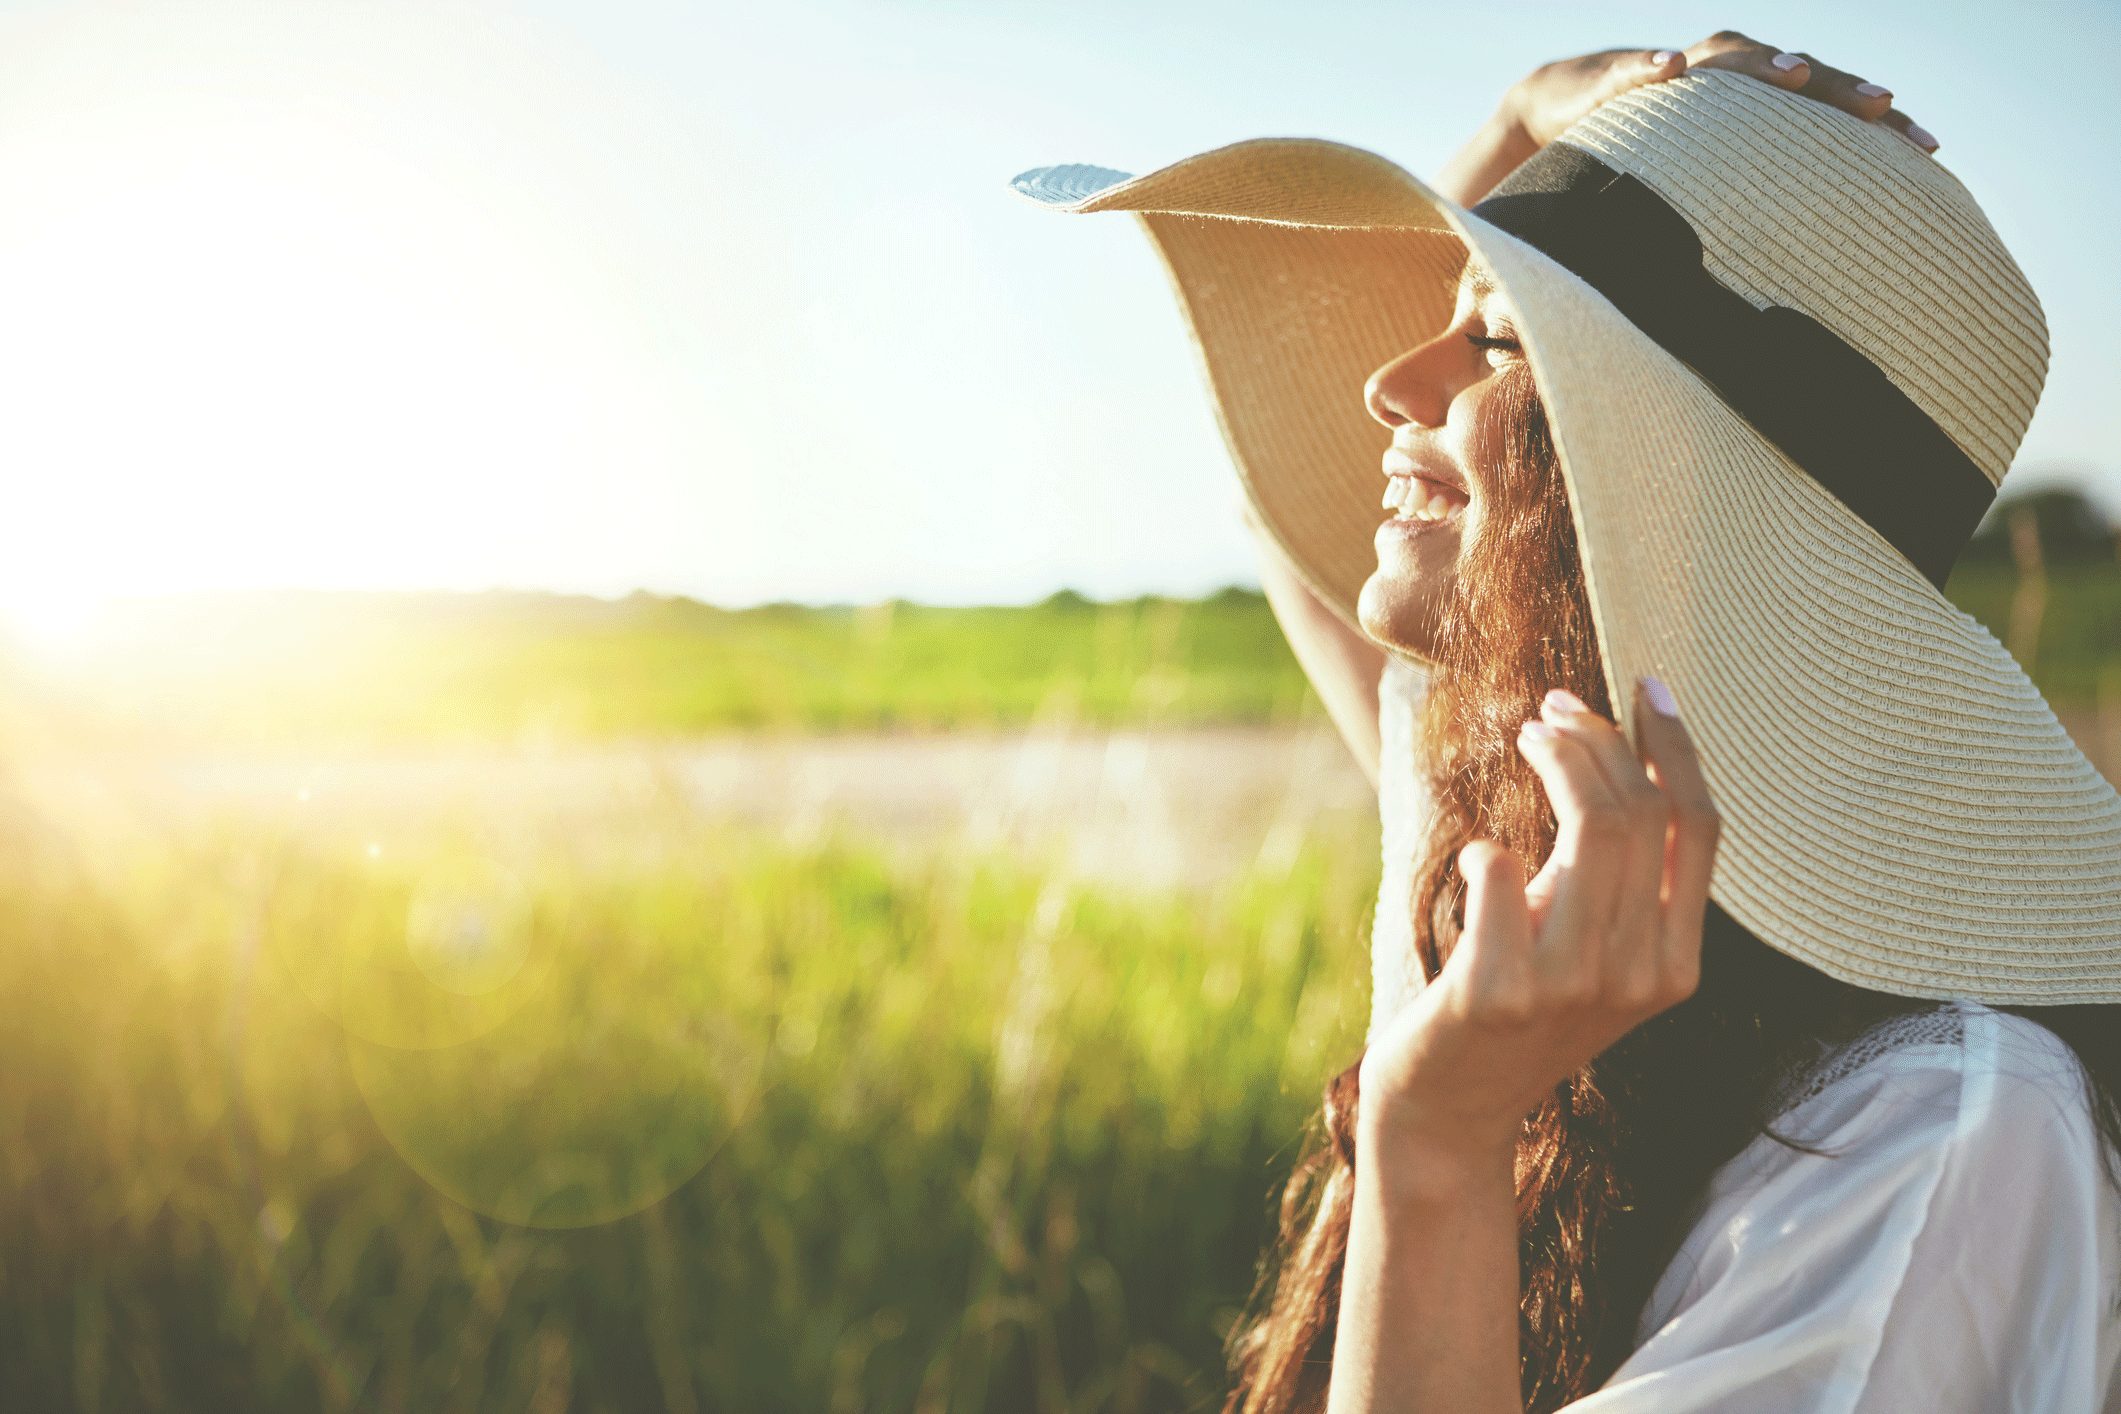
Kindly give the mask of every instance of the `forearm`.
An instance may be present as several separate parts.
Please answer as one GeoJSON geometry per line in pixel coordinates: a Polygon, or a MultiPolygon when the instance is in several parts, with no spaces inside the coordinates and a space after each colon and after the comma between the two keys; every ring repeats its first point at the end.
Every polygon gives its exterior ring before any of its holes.
{"type": "Polygon", "coordinates": [[[1380,746],[1378,687],[1385,660],[1383,650],[1354,631],[1308,588],[1248,510],[1260,554],[1260,579],[1271,608],[1293,652],[1366,777],[1376,787],[1380,746]]]}
{"type": "Polygon", "coordinates": [[[1405,1161],[1395,1166],[1376,1135],[1359,1137],[1354,1198],[1336,1331],[1327,1414],[1416,1414],[1437,1409],[1460,1414],[1522,1414],[1518,1343],[1519,1274],[1512,1156],[1505,1146],[1468,1161],[1413,1174],[1405,1161]]]}
{"type": "Polygon", "coordinates": [[[1512,101],[1507,97],[1437,175],[1433,186],[1442,195],[1468,208],[1478,202],[1506,175],[1536,151],[1538,145],[1513,114],[1512,101]]]}

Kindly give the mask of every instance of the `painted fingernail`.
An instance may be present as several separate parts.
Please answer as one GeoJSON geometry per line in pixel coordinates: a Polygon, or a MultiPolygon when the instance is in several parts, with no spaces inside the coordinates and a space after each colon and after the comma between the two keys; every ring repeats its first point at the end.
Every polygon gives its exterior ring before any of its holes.
{"type": "Polygon", "coordinates": [[[1660,50],[1650,56],[1650,61],[1653,67],[1662,68],[1670,64],[1678,57],[1676,51],[1666,50],[1660,50]]]}
{"type": "Polygon", "coordinates": [[[1646,675],[1641,680],[1645,696],[1654,710],[1668,717],[1675,717],[1679,714],[1677,704],[1670,689],[1657,677],[1646,675]]]}
{"type": "Polygon", "coordinates": [[[1908,136],[1918,144],[1928,150],[1935,151],[1940,144],[1937,139],[1924,128],[1919,125],[1911,124],[1906,131],[1908,136]]]}
{"type": "Polygon", "coordinates": [[[1806,61],[1794,53],[1781,53],[1773,57],[1770,61],[1773,67],[1786,72],[1790,72],[1805,66],[1806,61]]]}
{"type": "Polygon", "coordinates": [[[1869,98],[1890,97],[1892,92],[1883,86],[1872,82],[1863,82],[1855,85],[1854,92],[1869,98]]]}
{"type": "Polygon", "coordinates": [[[1548,741],[1559,735],[1555,728],[1537,719],[1528,719],[1520,728],[1520,739],[1535,741],[1548,741]]]}
{"type": "Polygon", "coordinates": [[[1550,712],[1585,712],[1589,710],[1579,698],[1565,689],[1557,688],[1548,691],[1543,700],[1543,710],[1550,712]]]}

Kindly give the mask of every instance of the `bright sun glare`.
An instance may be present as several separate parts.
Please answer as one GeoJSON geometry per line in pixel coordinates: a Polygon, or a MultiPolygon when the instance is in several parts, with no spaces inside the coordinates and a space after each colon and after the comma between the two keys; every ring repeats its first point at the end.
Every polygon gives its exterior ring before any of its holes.
{"type": "Polygon", "coordinates": [[[0,618],[10,636],[45,654],[62,653],[81,646],[103,611],[103,601],[96,596],[70,592],[64,586],[57,586],[41,597],[29,589],[0,603],[0,618]]]}
{"type": "MultiPolygon", "coordinates": [[[[0,133],[0,371],[10,393],[0,452],[10,471],[10,513],[0,531],[0,616],[19,636],[56,644],[85,629],[106,597],[287,584],[480,583],[508,577],[529,531],[519,507],[621,459],[638,464],[669,440],[636,367],[638,303],[599,257],[595,194],[503,98],[448,89],[443,78],[390,102],[364,90],[359,53],[306,87],[215,73],[94,35],[70,49],[60,44],[9,86],[38,123],[10,122],[0,133]]],[[[487,83],[499,63],[437,69],[487,83]]]]}

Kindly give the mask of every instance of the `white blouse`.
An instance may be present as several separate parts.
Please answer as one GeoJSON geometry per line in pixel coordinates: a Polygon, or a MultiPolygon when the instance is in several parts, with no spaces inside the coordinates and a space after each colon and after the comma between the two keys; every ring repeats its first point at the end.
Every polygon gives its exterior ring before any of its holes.
{"type": "MultiPolygon", "coordinates": [[[[1959,1001],[1884,1023],[1835,1056],[1775,1123],[1781,1132],[1838,1154],[1811,1156],[1761,1135],[1715,1174],[1693,1226],[1644,1307],[1634,1351],[1603,1387],[1566,1407],[1589,1414],[1690,1414],[1695,1411],[1886,1414],[1890,1411],[1967,1411],[1982,1414],[2121,1414],[2121,1195],[2101,1170],[2099,1143],[2074,1053],[2044,1025],[1975,1002],[1959,1001]]],[[[1405,903],[1424,804],[1413,756],[1412,719],[1424,685],[1421,670],[1394,659],[1385,670],[1380,703],[1384,875],[1373,931],[1373,1032],[1419,985],[1405,903]]]]}

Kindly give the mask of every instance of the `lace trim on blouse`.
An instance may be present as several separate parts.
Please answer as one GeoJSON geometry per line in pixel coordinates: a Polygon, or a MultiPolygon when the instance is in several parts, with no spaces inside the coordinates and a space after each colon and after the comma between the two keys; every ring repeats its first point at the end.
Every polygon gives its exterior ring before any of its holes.
{"type": "Polygon", "coordinates": [[[1883,1018],[1847,1041],[1826,1048],[1814,1056],[1789,1066],[1771,1089],[1770,1114],[1780,1115],[1814,1098],[1887,1053],[1902,1048],[1927,1045],[1962,1046],[1966,1039],[1965,1018],[1957,1002],[1945,1001],[1928,1008],[1883,1018]]]}

